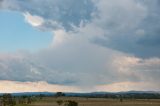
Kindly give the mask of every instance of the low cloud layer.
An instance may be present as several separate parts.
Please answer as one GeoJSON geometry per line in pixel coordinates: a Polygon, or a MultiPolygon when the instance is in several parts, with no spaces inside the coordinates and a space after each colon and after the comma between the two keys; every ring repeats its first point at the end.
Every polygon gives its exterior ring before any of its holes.
{"type": "Polygon", "coordinates": [[[131,85],[136,85],[135,83],[144,85],[141,89],[147,90],[146,86],[151,86],[147,89],[152,89],[151,85],[156,86],[155,90],[160,89],[159,79],[160,71],[160,54],[159,31],[160,25],[159,6],[160,4],[158,0],[106,0],[82,0],[78,1],[70,0],[34,0],[30,1],[12,0],[0,0],[0,8],[3,9],[13,11],[17,11],[23,14],[25,19],[32,27],[36,27],[41,31],[53,31],[53,41],[50,46],[34,53],[18,52],[10,54],[0,54],[0,76],[0,80],[30,81],[45,81],[51,84],[58,84],[71,86],[75,86],[82,89],[87,89],[90,87],[98,87],[103,90],[100,86],[101,85],[107,90],[106,86],[112,88],[108,85],[116,84],[125,85],[127,81],[131,85]]]}
{"type": "Polygon", "coordinates": [[[48,83],[43,81],[35,82],[25,82],[11,81],[1,80],[0,83],[0,92],[3,93],[8,93],[25,92],[72,92],[87,92],[104,91],[108,91],[112,92],[125,91],[133,90],[133,89],[138,91],[143,90],[146,88],[151,91],[154,90],[159,90],[159,86],[156,85],[151,83],[141,82],[136,83],[134,82],[124,82],[116,83],[105,85],[95,86],[94,88],[90,89],[85,89],[78,88],[74,86],[67,86],[52,84],[48,84],[48,83]],[[139,88],[136,87],[138,86],[139,88]]]}
{"type": "Polygon", "coordinates": [[[48,83],[43,81],[35,82],[25,82],[11,81],[3,80],[1,81],[0,82],[0,92],[3,93],[10,93],[25,92],[61,92],[59,91],[63,92],[61,91],[65,92],[69,92],[71,91],[76,92],[81,91],[81,90],[75,87],[67,86],[56,85],[48,84],[48,83]]]}

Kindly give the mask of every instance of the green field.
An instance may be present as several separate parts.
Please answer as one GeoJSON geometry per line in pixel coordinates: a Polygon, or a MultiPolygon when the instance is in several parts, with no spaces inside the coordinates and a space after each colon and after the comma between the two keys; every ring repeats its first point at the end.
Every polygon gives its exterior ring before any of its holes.
{"type": "MultiPolygon", "coordinates": [[[[46,97],[41,100],[36,100],[38,101],[33,102],[29,105],[24,105],[26,104],[20,105],[16,105],[19,106],[59,106],[56,101],[61,100],[65,101],[68,100],[73,100],[77,102],[78,102],[78,106],[160,106],[160,99],[140,99],[142,100],[138,99],[123,99],[123,100],[121,103],[119,99],[112,99],[96,98],[86,98],[70,97],[62,97],[64,98],[60,97],[59,98],[51,97],[46,97]]],[[[60,105],[63,106],[64,106],[64,104],[60,105]]]]}

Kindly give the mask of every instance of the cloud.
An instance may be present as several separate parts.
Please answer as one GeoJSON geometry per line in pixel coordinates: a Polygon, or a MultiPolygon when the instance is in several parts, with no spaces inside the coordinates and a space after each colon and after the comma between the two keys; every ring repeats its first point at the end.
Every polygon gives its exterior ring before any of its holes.
{"type": "Polygon", "coordinates": [[[110,48],[118,50],[124,52],[136,55],[136,56],[146,58],[151,57],[160,56],[159,45],[159,28],[160,28],[159,24],[159,20],[160,18],[158,10],[159,10],[159,4],[157,0],[151,1],[145,0],[147,1],[125,0],[119,0],[121,1],[113,0],[99,0],[101,1],[96,1],[98,11],[100,12],[95,15],[98,17],[95,22],[98,26],[102,28],[106,33],[103,38],[98,38],[96,37],[93,41],[94,43],[110,48]],[[139,35],[143,33],[143,36],[139,35]]]}
{"type": "Polygon", "coordinates": [[[159,79],[158,77],[160,74],[159,65],[160,67],[159,63],[160,65],[160,60],[159,58],[155,58],[145,59],[134,57],[123,56],[113,59],[114,60],[113,64],[114,68],[116,68],[118,70],[119,74],[119,76],[123,76],[119,78],[122,79],[124,78],[125,80],[130,79],[130,81],[141,82],[141,81],[143,82],[147,81],[145,82],[149,82],[151,83],[156,82],[156,83],[159,87],[158,81],[157,83],[158,79],[159,79]]]}
{"type": "Polygon", "coordinates": [[[3,93],[8,93],[25,92],[72,92],[84,92],[107,91],[114,92],[125,91],[129,91],[135,89],[133,90],[141,91],[139,90],[143,91],[144,89],[150,91],[154,90],[157,91],[159,90],[159,86],[156,85],[152,83],[142,82],[134,83],[136,82],[122,82],[105,85],[101,85],[93,87],[95,88],[85,90],[74,86],[68,86],[52,84],[48,84],[48,83],[43,81],[35,82],[23,82],[13,81],[1,80],[0,83],[0,92],[3,93]],[[138,85],[138,89],[137,87],[138,85]]]}
{"type": "MultiPolygon", "coordinates": [[[[44,49],[35,53],[27,54],[26,53],[22,54],[22,53],[3,55],[1,53],[0,64],[1,74],[0,78],[3,80],[26,81],[34,81],[32,82],[41,81],[45,81],[51,84],[56,84],[68,86],[74,86],[84,91],[89,89],[90,87],[94,87],[104,85],[109,85],[113,83],[128,82],[139,83],[143,82],[152,83],[156,85],[154,86],[159,86],[158,80],[159,82],[160,68],[160,58],[154,58],[146,59],[135,57],[135,56],[124,53],[103,47],[90,42],[86,39],[86,35],[82,36],[76,35],[75,36],[75,32],[69,32],[61,31],[55,34],[60,34],[64,40],[63,42],[53,44],[51,47],[44,49]],[[67,36],[70,38],[65,38],[67,36]],[[63,37],[64,34],[64,38],[63,37]]],[[[80,34],[85,32],[81,31],[83,32],[76,33],[82,35],[80,34]]],[[[53,40],[60,39],[57,38],[53,40]]],[[[137,85],[137,89],[139,88],[137,85]]]]}
{"type": "Polygon", "coordinates": [[[134,90],[139,91],[144,91],[144,89],[147,91],[159,91],[160,87],[159,89],[159,85],[156,85],[152,83],[144,82],[119,82],[117,83],[110,84],[108,85],[104,85],[98,86],[96,87],[97,91],[108,91],[113,92],[126,91],[130,91],[134,90]]]}
{"type": "Polygon", "coordinates": [[[159,89],[160,62],[159,37],[158,35],[160,26],[159,25],[159,5],[157,0],[152,1],[152,3],[148,0],[144,1],[132,0],[82,0],[78,1],[72,0],[45,0],[47,1],[39,0],[26,1],[16,0],[4,0],[0,3],[2,9],[6,9],[21,12],[32,26],[44,31],[53,31],[53,41],[50,46],[34,53],[30,53],[0,54],[0,72],[2,73],[0,76],[1,80],[31,81],[35,82],[38,81],[44,81],[52,84],[56,84],[68,86],[75,86],[81,89],[86,90],[92,87],[96,89],[109,89],[117,87],[115,90],[127,90],[132,88],[137,89],[147,89],[146,87],[152,89],[151,85],[154,85],[155,89],[159,89]],[[128,84],[127,88],[122,86],[128,84]]]}
{"type": "Polygon", "coordinates": [[[27,12],[28,13],[24,13],[25,19],[28,23],[35,27],[38,26],[42,25],[44,23],[44,19],[38,16],[33,16],[27,12]]]}
{"type": "Polygon", "coordinates": [[[4,81],[0,81],[0,92],[3,93],[10,93],[25,92],[47,92],[45,91],[49,92],[47,91],[52,92],[68,92],[72,91],[74,92],[79,91],[81,90],[75,87],[67,86],[55,85],[49,84],[43,81],[39,82],[24,82],[12,81],[2,80],[4,81]]]}
{"type": "Polygon", "coordinates": [[[60,24],[67,30],[71,29],[73,25],[74,26],[80,26],[78,25],[82,22],[80,21],[86,21],[86,22],[91,18],[91,14],[93,10],[94,6],[91,0],[80,0],[82,1],[68,0],[31,0],[27,1],[21,0],[2,0],[0,4],[1,4],[1,8],[4,9],[10,10],[17,11],[24,13],[28,12],[29,14],[33,16],[35,15],[37,16],[45,19],[44,25],[41,27],[45,27],[45,29],[49,29],[50,30],[52,26],[52,31],[54,25],[51,24],[56,22],[60,24]],[[47,23],[47,27],[46,25],[47,23]]]}
{"type": "Polygon", "coordinates": [[[14,0],[3,0],[0,2],[1,6],[1,9],[5,9],[14,11],[18,11],[24,14],[27,13],[30,18],[26,18],[31,25],[36,24],[36,27],[42,31],[55,31],[57,30],[74,31],[76,27],[80,28],[91,25],[94,31],[96,29],[103,31],[103,34],[99,33],[96,37],[94,36],[91,41],[96,44],[109,48],[135,55],[141,58],[160,57],[159,42],[159,30],[160,26],[159,22],[160,18],[159,11],[159,1],[157,0],[152,1],[146,0],[145,1],[141,0],[140,1],[136,0],[119,0],[121,1],[113,0],[83,0],[79,1],[69,0],[34,0],[30,1],[14,0]],[[35,23],[35,17],[38,18],[35,23]],[[98,37],[102,35],[104,37],[98,37]],[[37,26],[38,21],[38,28],[37,26]],[[43,23],[42,21],[43,18],[43,23]]]}

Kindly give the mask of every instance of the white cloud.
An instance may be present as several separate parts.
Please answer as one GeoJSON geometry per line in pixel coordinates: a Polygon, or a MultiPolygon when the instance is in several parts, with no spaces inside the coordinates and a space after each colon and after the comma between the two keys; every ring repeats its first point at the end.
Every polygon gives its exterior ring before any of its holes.
{"type": "Polygon", "coordinates": [[[54,47],[62,45],[60,44],[64,45],[64,43],[70,39],[70,36],[68,36],[66,31],[64,30],[56,30],[52,33],[54,33],[53,43],[52,46],[54,47]]]}
{"type": "Polygon", "coordinates": [[[25,20],[30,24],[35,27],[42,25],[44,23],[44,19],[42,17],[34,15],[33,17],[30,13],[26,12],[27,13],[24,13],[25,20]]]}

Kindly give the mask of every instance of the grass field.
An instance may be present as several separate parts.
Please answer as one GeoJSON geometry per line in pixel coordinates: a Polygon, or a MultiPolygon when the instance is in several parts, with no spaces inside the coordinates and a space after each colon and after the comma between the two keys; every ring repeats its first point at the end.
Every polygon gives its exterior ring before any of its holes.
{"type": "MultiPolygon", "coordinates": [[[[78,102],[78,106],[160,106],[160,101],[159,99],[155,100],[157,99],[148,99],[150,100],[144,99],[146,100],[142,99],[141,100],[137,99],[132,99],[134,100],[128,99],[123,99],[123,102],[119,102],[121,101],[117,99],[112,99],[96,98],[84,98],[68,97],[58,98],[50,97],[46,97],[42,99],[32,103],[33,104],[27,105],[16,105],[19,106],[57,106],[59,105],[55,102],[58,100],[62,100],[64,101],[69,100],[73,100],[77,102],[78,102]]],[[[63,106],[63,105],[64,104],[60,105],[63,106]]]]}

